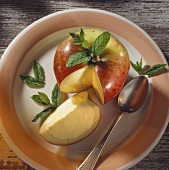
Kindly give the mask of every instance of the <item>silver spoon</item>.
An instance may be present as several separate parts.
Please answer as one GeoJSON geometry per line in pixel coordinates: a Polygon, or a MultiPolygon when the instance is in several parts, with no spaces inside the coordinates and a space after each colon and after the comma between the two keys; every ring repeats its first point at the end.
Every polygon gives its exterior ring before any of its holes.
{"type": "Polygon", "coordinates": [[[146,77],[142,76],[138,76],[129,82],[122,90],[119,95],[118,100],[118,104],[120,108],[120,112],[112,123],[111,127],[109,129],[101,140],[98,144],[90,153],[77,170],[93,170],[98,159],[109,137],[114,128],[120,120],[125,113],[132,113],[138,110],[142,105],[146,98],[148,91],[148,80],[146,77]]]}

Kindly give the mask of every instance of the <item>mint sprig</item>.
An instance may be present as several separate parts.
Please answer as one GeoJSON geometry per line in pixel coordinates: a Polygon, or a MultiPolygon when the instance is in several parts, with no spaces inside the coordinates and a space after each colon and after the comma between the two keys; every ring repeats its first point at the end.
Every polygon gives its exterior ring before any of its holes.
{"type": "Polygon", "coordinates": [[[142,57],[138,63],[138,60],[135,64],[131,61],[130,60],[131,65],[138,74],[140,75],[143,68],[142,67],[142,57]]]}
{"type": "Polygon", "coordinates": [[[104,50],[108,43],[110,39],[110,33],[109,32],[105,32],[103,33],[97,37],[95,41],[93,43],[90,49],[90,50],[93,54],[97,56],[101,54],[104,50]]]}
{"type": "MultiPolygon", "coordinates": [[[[32,122],[36,122],[39,118],[43,117],[51,113],[59,106],[61,98],[61,92],[57,83],[56,83],[52,91],[51,102],[48,96],[44,93],[43,92],[39,92],[31,97],[34,101],[40,105],[45,106],[49,105],[49,107],[39,113],[33,118],[32,122]]],[[[44,69],[43,68],[37,61],[34,61],[32,67],[34,75],[34,77],[29,75],[20,75],[21,79],[29,86],[34,87],[42,87],[45,83],[44,69]]]]}
{"type": "Polygon", "coordinates": [[[59,106],[61,98],[61,92],[59,87],[58,84],[56,84],[53,89],[52,92],[52,105],[56,108],[59,106]]]}
{"type": "Polygon", "coordinates": [[[20,75],[21,78],[24,83],[31,87],[41,87],[45,84],[37,80],[33,77],[28,75],[20,75]]]}
{"type": "Polygon", "coordinates": [[[91,60],[91,56],[90,56],[85,52],[79,52],[75,53],[72,53],[74,54],[70,55],[66,63],[66,67],[70,67],[75,66],[75,65],[80,64],[84,62],[87,62],[91,60]]]}
{"type": "Polygon", "coordinates": [[[31,98],[36,102],[41,105],[49,105],[50,103],[50,101],[48,97],[45,93],[41,92],[38,92],[38,95],[33,95],[31,98]]]}
{"type": "Polygon", "coordinates": [[[52,113],[55,109],[59,106],[61,98],[61,92],[57,83],[56,83],[52,91],[52,95],[51,98],[52,102],[51,103],[48,97],[45,93],[39,92],[37,93],[40,95],[33,95],[32,98],[35,102],[37,102],[42,105],[51,105],[50,107],[44,110],[39,113],[33,118],[32,122],[35,122],[40,118],[52,113]]]}
{"type": "Polygon", "coordinates": [[[33,70],[35,78],[35,80],[39,80],[37,81],[44,83],[44,71],[41,65],[36,61],[34,61],[33,64],[33,70]]]}
{"type": "Polygon", "coordinates": [[[167,64],[157,64],[144,71],[144,74],[150,76],[155,75],[153,74],[157,74],[164,69],[167,64]]]}
{"type": "Polygon", "coordinates": [[[24,83],[31,87],[39,87],[37,88],[44,86],[45,82],[44,71],[41,65],[36,61],[34,61],[33,64],[32,68],[33,68],[34,77],[26,74],[22,75],[20,75],[20,77],[24,83]]]}
{"type": "Polygon", "coordinates": [[[85,50],[82,52],[72,53],[74,54],[70,55],[66,62],[66,67],[71,67],[76,65],[79,64],[86,62],[92,63],[99,62],[101,59],[100,55],[102,54],[108,43],[110,39],[110,33],[106,31],[107,32],[104,32],[97,37],[91,46],[90,48],[89,43],[84,37],[84,33],[83,29],[81,29],[80,34],[72,33],[69,34],[73,37],[72,45],[73,44],[75,44],[80,46],[85,50]]]}
{"type": "Polygon", "coordinates": [[[142,65],[142,57],[139,62],[138,60],[136,63],[134,63],[131,61],[130,60],[131,65],[134,69],[139,75],[145,75],[152,76],[159,73],[160,72],[164,69],[167,64],[156,64],[153,66],[145,70],[143,66],[142,65]]]}
{"type": "Polygon", "coordinates": [[[32,122],[35,122],[40,118],[52,113],[52,111],[53,113],[56,108],[52,106],[48,108],[39,113],[33,118],[32,122]]]}
{"type": "Polygon", "coordinates": [[[85,49],[87,49],[89,47],[89,43],[86,39],[85,41],[84,34],[84,32],[82,28],[81,27],[80,35],[75,33],[69,33],[74,39],[72,42],[72,44],[80,45],[81,46],[85,49]]]}

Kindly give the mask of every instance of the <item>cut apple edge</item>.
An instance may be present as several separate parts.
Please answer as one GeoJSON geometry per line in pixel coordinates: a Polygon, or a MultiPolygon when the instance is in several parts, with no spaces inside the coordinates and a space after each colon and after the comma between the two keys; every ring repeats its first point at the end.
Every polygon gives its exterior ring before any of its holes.
{"type": "Polygon", "coordinates": [[[100,120],[100,109],[94,102],[90,100],[88,92],[84,91],[77,94],[73,96],[67,100],[54,111],[45,121],[42,125],[39,132],[44,139],[48,142],[54,144],[61,145],[65,145],[75,143],[83,139],[91,134],[98,125],[98,124],[100,120]],[[63,126],[66,124],[68,126],[63,126]],[[67,108],[66,110],[64,109],[67,108]]]}
{"type": "Polygon", "coordinates": [[[84,67],[75,71],[69,75],[61,82],[60,86],[60,90],[66,93],[77,93],[85,90],[92,86],[93,73],[94,67],[92,66],[88,66],[84,67]]]}
{"type": "Polygon", "coordinates": [[[101,84],[97,74],[96,73],[95,68],[93,71],[93,81],[92,85],[93,83],[93,88],[97,97],[101,103],[102,104],[104,104],[104,96],[101,84]]]}
{"type": "Polygon", "coordinates": [[[96,95],[99,100],[103,105],[104,103],[104,96],[101,84],[96,72],[94,68],[94,66],[88,66],[84,67],[75,71],[69,75],[62,81],[60,85],[60,89],[62,92],[69,93],[77,93],[85,90],[91,87],[93,87],[96,95]]]}

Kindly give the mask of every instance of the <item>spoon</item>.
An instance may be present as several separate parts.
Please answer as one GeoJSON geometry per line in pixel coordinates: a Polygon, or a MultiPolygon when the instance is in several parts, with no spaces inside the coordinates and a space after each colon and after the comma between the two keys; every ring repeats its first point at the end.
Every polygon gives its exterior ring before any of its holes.
{"type": "Polygon", "coordinates": [[[145,100],[148,92],[148,79],[144,76],[138,76],[129,82],[122,90],[119,95],[118,99],[118,103],[120,110],[120,112],[112,123],[111,127],[109,129],[98,144],[97,145],[90,153],[77,170],[93,170],[98,159],[111,133],[117,124],[126,112],[127,113],[131,113],[135,112],[141,107],[145,100]]]}

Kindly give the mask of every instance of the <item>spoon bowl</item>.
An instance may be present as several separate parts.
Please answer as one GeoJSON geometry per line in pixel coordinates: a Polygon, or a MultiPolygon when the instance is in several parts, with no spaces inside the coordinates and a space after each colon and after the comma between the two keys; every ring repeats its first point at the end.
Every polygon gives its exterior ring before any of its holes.
{"type": "Polygon", "coordinates": [[[125,112],[130,113],[137,111],[142,105],[144,102],[148,92],[148,79],[144,76],[138,76],[128,83],[122,90],[119,95],[118,100],[118,104],[121,110],[121,111],[125,112]]]}
{"type": "Polygon", "coordinates": [[[105,145],[109,138],[111,133],[117,124],[126,112],[127,113],[133,113],[137,111],[143,104],[146,98],[148,91],[148,79],[144,76],[138,76],[129,82],[122,90],[119,95],[118,99],[118,103],[120,110],[119,114],[117,116],[114,121],[113,121],[111,126],[103,137],[97,145],[90,153],[77,170],[93,170],[98,159],[105,145]]]}

